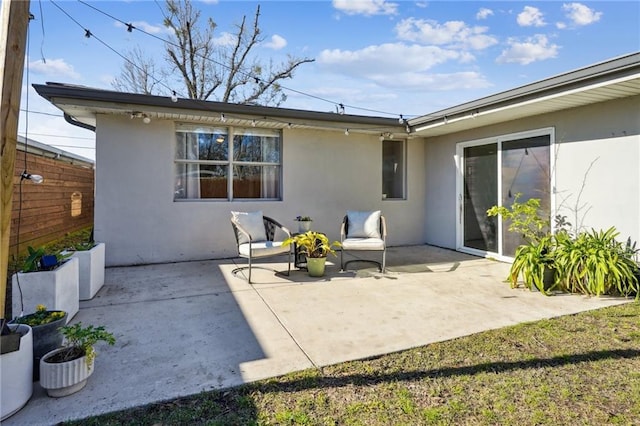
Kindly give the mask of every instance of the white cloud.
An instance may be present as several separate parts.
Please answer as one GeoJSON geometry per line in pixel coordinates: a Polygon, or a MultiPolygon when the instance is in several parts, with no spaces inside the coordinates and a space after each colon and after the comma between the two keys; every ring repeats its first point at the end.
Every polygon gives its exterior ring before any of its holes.
{"type": "Polygon", "coordinates": [[[544,21],[543,14],[538,8],[530,6],[525,6],[523,11],[517,16],[517,21],[520,26],[531,26],[540,27],[546,25],[544,21]]]}
{"type": "Polygon", "coordinates": [[[599,21],[602,15],[602,12],[598,12],[580,3],[570,3],[568,4],[563,4],[562,8],[566,13],[566,17],[571,21],[573,25],[578,26],[583,26],[591,24],[599,21]]]}
{"type": "Polygon", "coordinates": [[[499,63],[517,63],[524,65],[537,61],[544,60],[556,57],[558,53],[559,46],[555,44],[550,44],[546,36],[541,34],[536,35],[528,38],[524,41],[518,41],[515,37],[508,40],[509,47],[503,51],[496,61],[499,63]]]}
{"type": "Polygon", "coordinates": [[[446,91],[466,89],[475,89],[489,87],[490,83],[480,74],[476,72],[471,71],[469,72],[445,73],[434,74],[411,72],[400,73],[391,78],[387,75],[373,75],[369,77],[381,86],[396,89],[412,89],[422,91],[446,91]]]}
{"type": "Polygon", "coordinates": [[[567,27],[566,23],[562,22],[558,22],[557,21],[556,26],[558,29],[563,29],[567,28],[567,27]]]}
{"type": "Polygon", "coordinates": [[[397,14],[398,4],[389,2],[385,0],[333,0],[333,7],[338,10],[348,15],[363,15],[367,16],[378,15],[393,15],[397,14]]]}
{"type": "Polygon", "coordinates": [[[264,43],[264,46],[271,49],[275,50],[279,50],[283,48],[287,45],[287,40],[282,37],[278,35],[273,35],[270,41],[264,43]]]}
{"type": "MultiPolygon", "coordinates": [[[[136,28],[145,32],[152,34],[164,34],[162,33],[168,34],[169,30],[165,26],[161,24],[154,25],[149,23],[145,21],[135,21],[130,23],[136,28]]],[[[120,22],[116,21],[114,25],[119,28],[126,28],[126,25],[120,22]]]]}
{"type": "Polygon", "coordinates": [[[413,18],[409,18],[403,20],[397,24],[395,30],[398,37],[402,40],[417,42],[425,44],[446,45],[470,48],[476,50],[484,49],[497,43],[497,39],[491,35],[485,34],[489,28],[480,26],[470,27],[461,21],[449,21],[442,24],[432,20],[424,20],[413,18]]]}
{"type": "Polygon", "coordinates": [[[494,13],[491,9],[485,8],[480,8],[476,15],[476,19],[481,20],[486,19],[490,16],[495,14],[494,13]]]}
{"type": "Polygon", "coordinates": [[[65,62],[65,59],[47,59],[45,64],[42,60],[30,61],[29,64],[29,68],[31,72],[48,77],[62,77],[68,79],[77,80],[81,80],[81,75],[75,71],[73,66],[65,62]]]}
{"type": "Polygon", "coordinates": [[[219,37],[215,37],[213,40],[214,45],[221,46],[232,46],[236,42],[236,38],[233,34],[226,32],[222,32],[219,37]]]}
{"type": "Polygon", "coordinates": [[[434,46],[407,45],[402,43],[388,43],[380,45],[374,45],[354,51],[335,49],[321,51],[317,59],[318,66],[344,74],[348,74],[356,76],[369,76],[373,73],[381,73],[391,75],[399,73],[412,71],[416,72],[427,70],[436,65],[452,60],[464,60],[468,58],[464,53],[454,50],[449,50],[434,46]]]}
{"type": "Polygon", "coordinates": [[[428,2],[419,2],[421,1],[417,2],[416,1],[415,5],[420,8],[427,8],[428,6],[428,2]]]}

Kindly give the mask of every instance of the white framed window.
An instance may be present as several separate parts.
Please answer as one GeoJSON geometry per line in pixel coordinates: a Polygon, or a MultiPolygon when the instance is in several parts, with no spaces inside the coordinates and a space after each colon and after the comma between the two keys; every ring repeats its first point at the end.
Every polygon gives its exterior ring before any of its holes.
{"type": "Polygon", "coordinates": [[[392,199],[406,199],[406,140],[382,140],[382,198],[387,200],[392,199]]]}
{"type": "Polygon", "coordinates": [[[281,132],[276,130],[252,128],[212,127],[190,124],[176,124],[175,177],[174,200],[213,199],[228,201],[242,199],[281,200],[282,165],[281,157],[281,132]]]}

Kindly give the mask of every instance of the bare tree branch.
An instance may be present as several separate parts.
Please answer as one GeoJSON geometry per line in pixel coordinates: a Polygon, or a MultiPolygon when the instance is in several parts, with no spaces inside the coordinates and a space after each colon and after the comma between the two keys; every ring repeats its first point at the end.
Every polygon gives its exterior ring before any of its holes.
{"type": "MultiPolygon", "coordinates": [[[[217,25],[210,17],[204,25],[200,24],[201,11],[192,6],[191,0],[166,0],[167,15],[165,14],[164,25],[171,30],[171,36],[166,45],[166,67],[165,76],[180,77],[189,98],[206,100],[212,97],[223,102],[252,103],[277,106],[287,99],[279,81],[293,78],[294,72],[300,65],[315,61],[309,58],[298,58],[288,55],[288,60],[275,66],[271,60],[266,70],[259,59],[254,55],[255,49],[263,40],[259,22],[261,6],[257,6],[251,28],[247,27],[245,15],[236,27],[232,44],[216,44],[214,35],[217,25]]],[[[147,93],[144,78],[129,71],[131,83],[121,87],[130,89],[136,92],[147,93]]],[[[145,64],[142,59],[133,55],[128,55],[131,62],[145,64]]],[[[123,74],[127,66],[125,62],[123,74]]],[[[157,71],[154,65],[153,71],[157,71]]]]}

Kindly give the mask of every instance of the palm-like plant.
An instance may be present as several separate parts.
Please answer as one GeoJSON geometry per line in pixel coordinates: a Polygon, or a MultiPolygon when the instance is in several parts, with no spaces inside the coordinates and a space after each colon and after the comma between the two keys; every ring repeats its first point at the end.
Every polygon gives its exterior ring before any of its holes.
{"type": "Polygon", "coordinates": [[[320,258],[325,257],[329,254],[335,255],[335,251],[332,247],[340,247],[340,243],[336,241],[330,243],[329,240],[325,234],[314,231],[307,231],[307,232],[293,236],[283,241],[283,245],[288,245],[292,243],[296,244],[298,252],[305,254],[307,258],[320,258]]]}
{"type": "Polygon", "coordinates": [[[613,226],[605,231],[598,231],[582,232],[574,238],[558,238],[555,253],[555,263],[558,273],[559,280],[568,291],[590,295],[617,294],[625,296],[635,293],[637,299],[639,295],[639,284],[636,274],[638,267],[633,258],[633,253],[622,243],[615,239],[619,234],[613,226]]]}

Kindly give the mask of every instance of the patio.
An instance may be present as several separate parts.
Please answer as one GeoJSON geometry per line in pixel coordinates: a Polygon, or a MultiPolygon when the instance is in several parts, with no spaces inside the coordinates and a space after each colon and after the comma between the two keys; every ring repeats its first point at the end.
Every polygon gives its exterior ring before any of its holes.
{"type": "MultiPolygon", "coordinates": [[[[20,412],[2,423],[8,425],[46,425],[215,389],[223,388],[299,370],[378,355],[514,324],[584,311],[627,302],[623,299],[563,295],[548,297],[522,289],[510,289],[504,280],[510,265],[430,246],[391,247],[388,251],[388,273],[382,276],[375,268],[363,263],[351,264],[365,269],[340,273],[334,261],[323,278],[309,278],[305,271],[295,271],[288,277],[257,269],[252,273],[256,284],[250,285],[230,273],[234,268],[245,263],[245,259],[229,259],[106,269],[106,285],[93,300],[81,303],[81,308],[74,321],[104,326],[116,336],[116,346],[99,345],[95,371],[85,389],[71,396],[59,399],[48,398],[36,382],[32,398],[20,412]]],[[[276,269],[286,270],[286,263],[271,263],[276,269]]]]}

